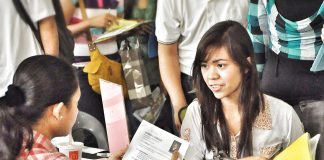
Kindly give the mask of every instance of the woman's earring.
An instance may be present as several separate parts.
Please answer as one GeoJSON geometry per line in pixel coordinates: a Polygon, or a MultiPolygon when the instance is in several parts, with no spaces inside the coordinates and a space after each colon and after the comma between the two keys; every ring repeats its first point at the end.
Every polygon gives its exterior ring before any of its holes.
{"type": "Polygon", "coordinates": [[[244,72],[246,75],[249,71],[249,69],[246,69],[244,72]]]}

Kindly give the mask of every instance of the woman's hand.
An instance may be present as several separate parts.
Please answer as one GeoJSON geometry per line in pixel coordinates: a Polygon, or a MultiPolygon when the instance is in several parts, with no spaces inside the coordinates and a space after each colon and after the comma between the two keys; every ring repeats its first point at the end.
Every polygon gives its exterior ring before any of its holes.
{"type": "Polygon", "coordinates": [[[153,33],[153,26],[152,25],[154,24],[151,23],[146,24],[141,25],[141,27],[140,27],[142,32],[140,33],[145,34],[149,34],[153,33]]]}
{"type": "MultiPolygon", "coordinates": [[[[142,24],[134,30],[134,33],[138,35],[147,35],[153,33],[153,27],[154,23],[144,23],[146,24],[142,24]]],[[[140,22],[144,20],[138,20],[140,22]]]]}
{"type": "Polygon", "coordinates": [[[89,26],[92,27],[105,28],[110,26],[114,23],[118,24],[117,17],[108,13],[105,14],[93,17],[89,19],[89,24],[90,22],[89,26]]]}
{"type": "Polygon", "coordinates": [[[178,160],[179,154],[179,152],[178,151],[174,151],[172,155],[171,160],[178,160]]]}
{"type": "Polygon", "coordinates": [[[108,160],[121,160],[123,155],[124,155],[128,148],[128,146],[126,146],[126,147],[117,152],[112,154],[109,158],[108,160]]]}

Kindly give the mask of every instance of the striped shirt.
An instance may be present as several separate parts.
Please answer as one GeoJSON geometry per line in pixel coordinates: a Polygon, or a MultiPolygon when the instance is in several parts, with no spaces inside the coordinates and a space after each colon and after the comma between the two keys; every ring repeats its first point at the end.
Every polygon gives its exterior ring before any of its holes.
{"type": "MultiPolygon", "coordinates": [[[[52,159],[59,160],[65,160],[69,159],[62,153],[58,152],[56,148],[47,137],[40,133],[40,132],[35,131],[33,132],[34,140],[33,145],[31,150],[30,151],[24,147],[22,149],[18,158],[16,159],[21,160],[54,160],[52,159]]],[[[26,144],[25,142],[23,146],[27,145],[26,144]]]]}
{"type": "Polygon", "coordinates": [[[317,12],[309,17],[302,20],[296,21],[292,21],[284,17],[279,13],[275,4],[275,0],[251,0],[250,2],[248,14],[248,30],[250,33],[254,48],[256,62],[258,71],[262,72],[265,61],[265,54],[269,49],[273,52],[277,54],[291,59],[304,60],[314,60],[320,48],[323,43],[321,39],[321,30],[323,26],[324,22],[324,1],[321,5],[317,12]]]}

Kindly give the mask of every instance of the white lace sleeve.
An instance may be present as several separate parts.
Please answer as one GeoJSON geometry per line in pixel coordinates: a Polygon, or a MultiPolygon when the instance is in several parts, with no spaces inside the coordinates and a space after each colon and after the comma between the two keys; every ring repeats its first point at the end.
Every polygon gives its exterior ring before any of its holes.
{"type": "Polygon", "coordinates": [[[193,101],[188,107],[184,120],[181,127],[181,138],[182,138],[189,141],[190,145],[188,150],[185,156],[185,159],[196,160],[202,160],[206,151],[206,146],[202,136],[201,126],[201,119],[200,106],[198,102],[199,101],[193,101]]]}

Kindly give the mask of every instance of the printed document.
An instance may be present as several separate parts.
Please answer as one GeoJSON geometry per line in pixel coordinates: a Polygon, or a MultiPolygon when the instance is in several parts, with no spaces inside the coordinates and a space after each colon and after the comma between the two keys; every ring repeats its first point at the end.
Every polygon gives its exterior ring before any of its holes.
{"type": "Polygon", "coordinates": [[[189,146],[189,142],[182,139],[163,130],[144,120],[143,120],[133,138],[130,144],[128,149],[123,158],[123,160],[170,160],[174,151],[179,151],[179,159],[182,160],[189,146]]]}

